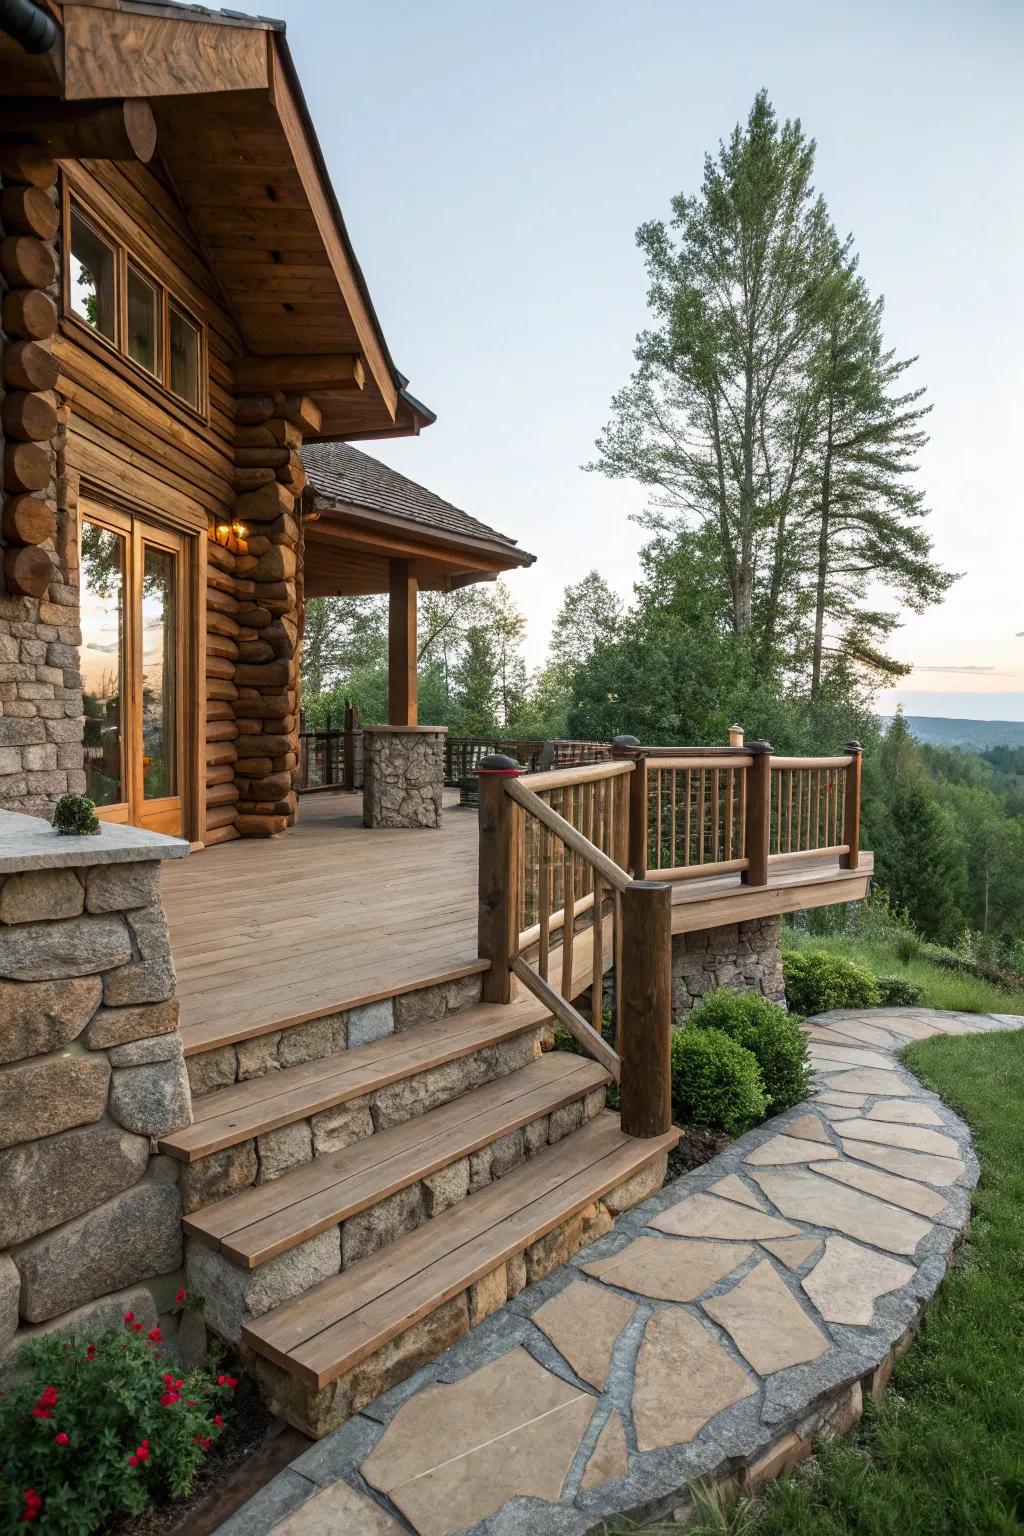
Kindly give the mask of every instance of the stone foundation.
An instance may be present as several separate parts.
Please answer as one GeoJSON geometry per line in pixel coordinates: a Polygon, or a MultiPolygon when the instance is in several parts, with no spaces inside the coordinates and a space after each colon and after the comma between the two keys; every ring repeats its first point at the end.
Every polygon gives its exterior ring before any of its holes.
{"type": "Polygon", "coordinates": [[[580,1250],[611,1231],[616,1215],[645,1199],[664,1182],[668,1160],[663,1154],[638,1174],[586,1206],[556,1228],[488,1274],[320,1391],[309,1388],[269,1361],[254,1355],[249,1360],[272,1409],[306,1434],[319,1438],[335,1429],[384,1392],[412,1374],[533,1283],[557,1269],[580,1250]]]}
{"type": "Polygon", "coordinates": [[[36,818],[8,814],[0,826],[0,1369],[15,1363],[18,1342],[31,1324],[53,1330],[104,1326],[127,1306],[154,1321],[166,1298],[148,1283],[181,1267],[182,1252],[180,1200],[173,1163],[152,1154],[151,1139],[191,1123],[191,1101],[178,1030],[175,980],[159,887],[160,859],[186,854],[187,844],[134,829],[106,826],[97,837],[62,837],[36,818]]]}
{"type": "Polygon", "coordinates": [[[674,1019],[679,1024],[707,994],[721,987],[738,991],[757,990],[771,1001],[785,1007],[785,993],[779,944],[780,918],[765,917],[739,923],[677,935],[672,938],[672,998],[674,1019]]]}
{"type": "Polygon", "coordinates": [[[363,821],[369,827],[412,828],[438,828],[441,823],[442,810],[445,727],[376,726],[363,728],[364,756],[363,821]]]}

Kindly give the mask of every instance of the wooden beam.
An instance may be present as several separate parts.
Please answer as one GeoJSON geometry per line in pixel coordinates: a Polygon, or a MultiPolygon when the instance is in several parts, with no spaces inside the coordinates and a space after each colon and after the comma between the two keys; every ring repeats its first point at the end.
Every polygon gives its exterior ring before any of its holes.
{"type": "Polygon", "coordinates": [[[363,390],[365,383],[365,371],[359,353],[295,356],[240,357],[235,365],[235,385],[237,393],[252,394],[281,391],[303,393],[347,389],[363,390]]]}
{"type": "Polygon", "coordinates": [[[388,670],[388,720],[390,725],[416,725],[418,721],[417,678],[417,581],[412,563],[404,559],[390,559],[389,564],[389,647],[388,670]]]}
{"type": "Polygon", "coordinates": [[[149,102],[140,99],[92,102],[50,101],[42,103],[37,99],[8,99],[0,110],[0,134],[24,134],[27,130],[53,159],[136,160],[147,163],[155,152],[157,134],[155,120],[149,102]]]}
{"type": "Polygon", "coordinates": [[[200,20],[194,13],[155,15],[117,9],[108,4],[88,5],[77,3],[64,5],[64,42],[66,93],[69,100],[121,95],[128,97],[203,94],[215,92],[264,90],[268,85],[267,28],[254,18],[249,25],[227,25],[200,20]]]}

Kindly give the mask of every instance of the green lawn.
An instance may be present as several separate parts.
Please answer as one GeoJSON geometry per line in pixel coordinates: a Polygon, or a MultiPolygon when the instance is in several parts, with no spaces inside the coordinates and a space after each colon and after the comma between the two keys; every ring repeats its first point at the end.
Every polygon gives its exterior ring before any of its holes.
{"type": "Polygon", "coordinates": [[[923,995],[920,1006],[961,1012],[1012,1013],[1024,1015],[1024,991],[1006,990],[989,981],[945,968],[922,956],[904,962],[898,959],[894,941],[850,935],[816,936],[785,929],[781,938],[783,949],[827,950],[862,965],[877,976],[898,976],[907,978],[922,988],[923,995]]]}
{"type": "Polygon", "coordinates": [[[1020,1536],[1024,1526],[1024,1040],[1024,1033],[934,1038],[907,1048],[906,1064],[970,1123],[983,1174],[975,1198],[971,1239],[945,1281],[914,1346],[895,1369],[892,1387],[878,1407],[870,1406],[853,1437],[820,1444],[812,1460],[767,1489],[762,1500],[721,1519],[686,1527],[686,1536],[708,1536],[712,1531],[748,1536],[1020,1536]]]}

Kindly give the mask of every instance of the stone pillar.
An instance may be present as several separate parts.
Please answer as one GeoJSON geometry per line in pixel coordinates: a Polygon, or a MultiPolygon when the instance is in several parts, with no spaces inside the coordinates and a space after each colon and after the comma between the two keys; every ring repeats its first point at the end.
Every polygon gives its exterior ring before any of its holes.
{"type": "Polygon", "coordinates": [[[7,148],[0,204],[0,289],[0,365],[3,387],[2,432],[3,467],[2,568],[0,572],[0,808],[49,818],[60,794],[85,790],[82,736],[76,485],[63,464],[69,412],[57,395],[58,365],[52,349],[58,316],[59,272],[57,165],[29,146],[7,148]]]}
{"type": "Polygon", "coordinates": [[[764,917],[740,923],[675,935],[672,940],[672,993],[673,1019],[677,1025],[685,1022],[686,1017],[705,995],[719,988],[728,988],[735,991],[758,991],[771,1001],[785,1008],[785,993],[778,939],[780,924],[779,917],[764,917]]]}
{"type": "Polygon", "coordinates": [[[182,1264],[181,1210],[175,1163],[154,1154],[152,1139],[191,1123],[191,1101],[179,1030],[174,972],[159,886],[160,860],[187,855],[187,843],[134,828],[104,825],[99,836],[63,837],[35,817],[0,815],[0,1373],[14,1364],[19,1341],[28,1330],[93,1330],[119,1321],[127,1308],[148,1328],[171,1306],[173,1275],[182,1264]]]}
{"type": "Polygon", "coordinates": [[[366,726],[363,731],[364,771],[363,802],[363,823],[369,827],[416,828],[440,828],[442,812],[445,726],[366,726]]]}

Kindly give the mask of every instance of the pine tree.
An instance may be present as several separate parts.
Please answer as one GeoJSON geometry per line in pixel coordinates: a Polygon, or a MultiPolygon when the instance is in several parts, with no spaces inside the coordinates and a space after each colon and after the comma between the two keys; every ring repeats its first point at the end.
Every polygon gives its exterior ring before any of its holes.
{"type": "Polygon", "coordinates": [[[965,908],[967,894],[965,853],[953,820],[939,803],[931,786],[922,775],[911,774],[899,781],[888,799],[888,828],[883,848],[876,850],[878,875],[894,907],[907,909],[914,924],[925,937],[944,942],[953,942],[966,925],[965,908]]]}

